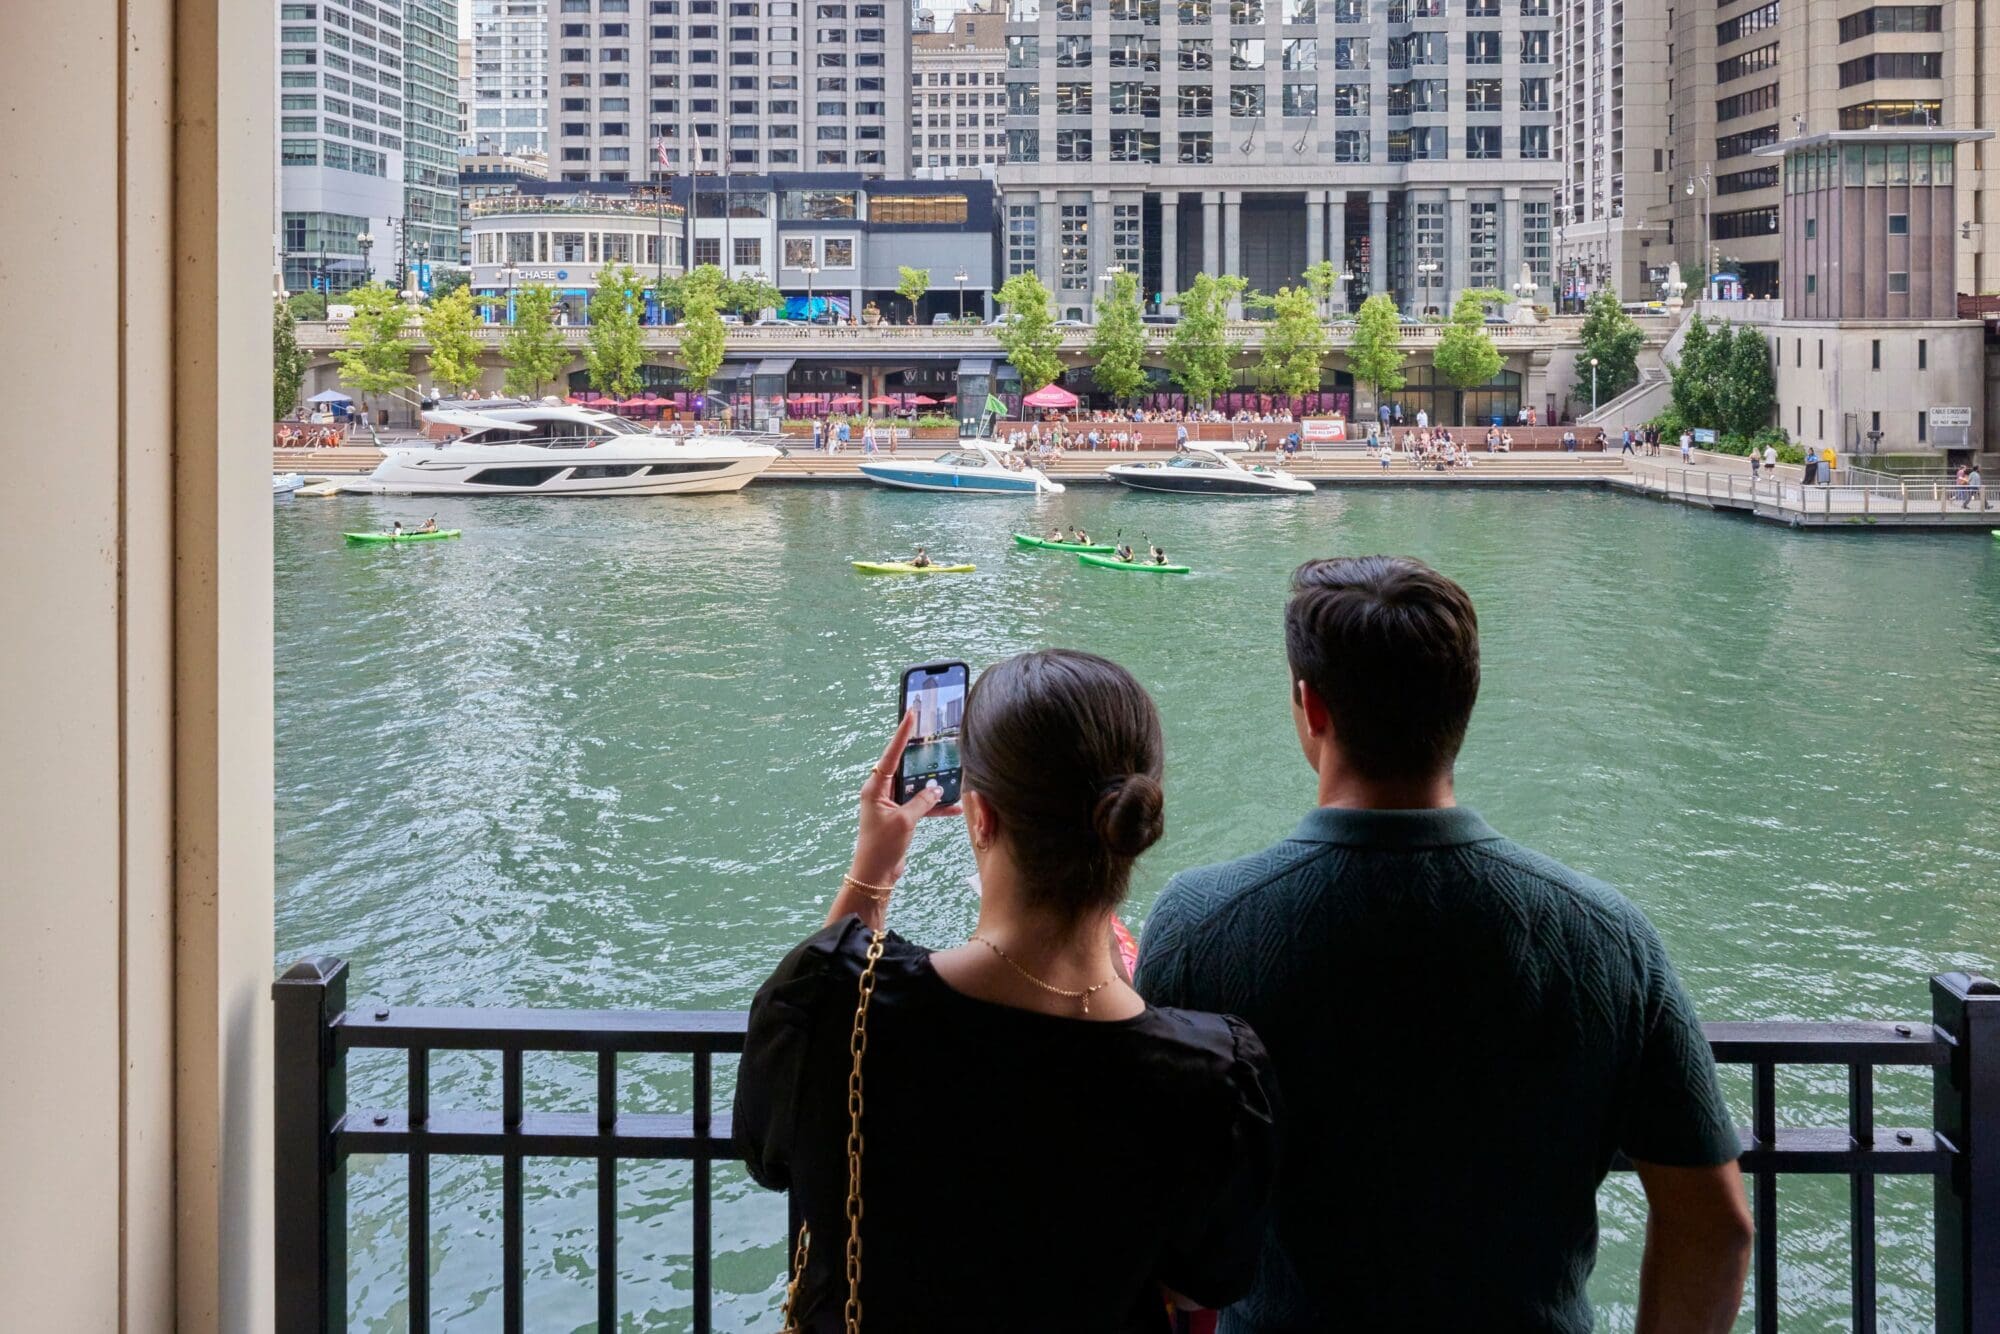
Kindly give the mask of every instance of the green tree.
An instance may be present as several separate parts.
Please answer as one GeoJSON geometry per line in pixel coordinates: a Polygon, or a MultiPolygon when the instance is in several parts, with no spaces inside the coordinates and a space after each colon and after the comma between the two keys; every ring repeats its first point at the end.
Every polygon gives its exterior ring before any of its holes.
{"type": "Polygon", "coordinates": [[[899,281],[896,291],[910,303],[912,321],[916,315],[918,304],[931,288],[931,277],[929,269],[899,266],[899,281]]]}
{"type": "Polygon", "coordinates": [[[435,301],[460,289],[469,289],[470,275],[465,269],[450,268],[432,271],[428,300],[435,301]]]}
{"type": "Polygon", "coordinates": [[[1624,312],[1615,292],[1602,288],[1589,298],[1579,335],[1585,363],[1596,357],[1600,403],[1610,401],[1638,382],[1637,355],[1644,342],[1644,334],[1636,322],[1624,312]]]}
{"type": "Polygon", "coordinates": [[[326,318],[327,302],[325,294],[317,291],[304,291],[292,294],[288,302],[289,309],[296,320],[321,321],[326,318]]]}
{"type": "MultiPolygon", "coordinates": [[[[1733,342],[1730,327],[1726,324],[1712,330],[1698,312],[1691,317],[1678,358],[1670,368],[1672,405],[1675,412],[1688,427],[1716,427],[1718,423],[1719,387],[1718,359],[1726,360],[1729,344],[1733,342]]],[[[1579,373],[1586,373],[1586,368],[1580,363],[1579,373]]]]}
{"type": "Polygon", "coordinates": [[[760,278],[746,277],[728,282],[720,307],[750,320],[758,317],[766,310],[775,309],[783,305],[783,296],[779,289],[768,281],[760,278]]]}
{"type": "Polygon", "coordinates": [[[1396,392],[1406,383],[1403,369],[1405,354],[1401,346],[1401,316],[1392,297],[1386,293],[1375,293],[1364,301],[1357,315],[1348,355],[1350,370],[1358,382],[1367,384],[1378,402],[1383,394],[1396,392]]]}
{"type": "Polygon", "coordinates": [[[453,392],[461,394],[477,387],[483,374],[479,359],[483,348],[472,332],[478,321],[469,289],[461,284],[441,297],[434,295],[421,311],[422,325],[429,348],[429,362],[433,383],[453,392]]]}
{"type": "Polygon", "coordinates": [[[1468,288],[1461,291],[1454,302],[1449,320],[1433,352],[1433,367],[1440,378],[1456,390],[1454,420],[1463,425],[1463,397],[1465,391],[1489,383],[1502,367],[1503,361],[1485,327],[1485,310],[1488,303],[1505,300],[1505,294],[1496,290],[1468,288]]]}
{"type": "Polygon", "coordinates": [[[1121,270],[1113,278],[1106,293],[1097,300],[1096,321],[1089,350],[1094,365],[1093,376],[1098,388],[1124,402],[1138,393],[1147,380],[1142,361],[1145,339],[1136,275],[1121,270]]]}
{"type": "Polygon", "coordinates": [[[500,353],[507,366],[503,387],[509,395],[540,397],[546,386],[558,376],[571,358],[564,336],[553,321],[557,298],[554,289],[544,284],[529,284],[513,291],[513,323],[500,342],[500,353]]]}
{"type": "Polygon", "coordinates": [[[995,335],[1020,375],[1026,392],[1031,393],[1051,383],[1062,373],[1063,367],[1059,354],[1062,332],[1054,326],[1049,310],[1050,294],[1033,271],[1012,275],[995,294],[1006,315],[995,335]]]}
{"type": "Polygon", "coordinates": [[[1266,330],[1260,369],[1265,378],[1287,397],[1297,398],[1320,389],[1325,361],[1331,341],[1319,311],[1318,301],[1309,287],[1282,287],[1273,298],[1271,323],[1266,330]]]}
{"type": "Polygon", "coordinates": [[[404,336],[412,313],[399,294],[378,282],[354,288],[343,294],[356,312],[345,333],[346,345],[334,352],[343,386],[357,393],[365,407],[372,396],[411,388],[416,382],[410,368],[415,343],[404,336]]]}
{"type": "Polygon", "coordinates": [[[1719,396],[1717,425],[1722,432],[1746,441],[1770,427],[1776,404],[1776,394],[1770,347],[1763,334],[1754,328],[1740,327],[1730,343],[1726,362],[1719,363],[1719,396]]]}
{"type": "Polygon", "coordinates": [[[726,350],[727,330],[721,319],[711,291],[704,286],[695,286],[686,293],[686,304],[681,310],[681,329],[679,351],[690,388],[697,391],[703,389],[722,364],[726,350]]]}
{"type": "Polygon", "coordinates": [[[585,334],[584,360],[592,389],[624,399],[640,389],[644,350],[641,328],[644,308],[643,284],[637,273],[628,265],[606,264],[596,275],[596,287],[589,305],[590,321],[585,334]]]}
{"type": "Polygon", "coordinates": [[[1303,275],[1303,282],[1322,318],[1330,317],[1330,305],[1339,281],[1339,267],[1331,260],[1323,260],[1308,266],[1303,275]]]}
{"type": "Polygon", "coordinates": [[[1247,283],[1239,275],[1220,276],[1199,272],[1188,289],[1179,294],[1180,317],[1169,336],[1166,357],[1174,381],[1193,402],[1205,406],[1235,382],[1234,361],[1241,345],[1228,334],[1228,313],[1232,303],[1242,296],[1247,283]]]}
{"type": "Polygon", "coordinates": [[[305,357],[297,342],[295,317],[285,303],[273,301],[273,387],[274,421],[288,416],[295,408],[305,373],[305,357]]]}

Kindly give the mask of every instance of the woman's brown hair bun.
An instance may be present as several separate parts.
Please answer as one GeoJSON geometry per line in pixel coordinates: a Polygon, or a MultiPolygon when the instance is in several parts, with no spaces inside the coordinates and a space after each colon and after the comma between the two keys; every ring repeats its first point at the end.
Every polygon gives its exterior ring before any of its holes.
{"type": "Polygon", "coordinates": [[[1164,827],[1164,794],[1159,782],[1149,775],[1138,772],[1105,784],[1093,813],[1093,825],[1099,840],[1109,852],[1122,857],[1135,858],[1147,850],[1161,837],[1164,827]]]}

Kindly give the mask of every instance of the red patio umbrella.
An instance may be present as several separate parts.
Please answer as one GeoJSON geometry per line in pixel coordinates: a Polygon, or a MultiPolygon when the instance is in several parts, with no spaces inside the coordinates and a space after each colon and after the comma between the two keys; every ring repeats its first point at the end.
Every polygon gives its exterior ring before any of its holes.
{"type": "Polygon", "coordinates": [[[873,406],[883,406],[894,407],[901,406],[901,400],[891,396],[881,395],[867,401],[873,406]]]}
{"type": "Polygon", "coordinates": [[[911,402],[917,405],[934,405],[939,401],[921,394],[913,395],[911,402]]]}
{"type": "Polygon", "coordinates": [[[843,394],[829,400],[831,406],[859,406],[863,401],[859,396],[843,394]]]}
{"type": "Polygon", "coordinates": [[[957,395],[949,395],[938,401],[947,404],[955,404],[958,400],[957,395]]]}

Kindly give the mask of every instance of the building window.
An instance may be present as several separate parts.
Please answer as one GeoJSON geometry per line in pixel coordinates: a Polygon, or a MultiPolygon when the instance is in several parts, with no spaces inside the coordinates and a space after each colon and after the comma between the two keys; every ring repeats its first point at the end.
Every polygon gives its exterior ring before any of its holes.
{"type": "Polygon", "coordinates": [[[1877,371],[1881,370],[1881,354],[1882,344],[1880,339],[1871,340],[1871,369],[1877,371]]]}
{"type": "Polygon", "coordinates": [[[1927,339],[1920,338],[1917,344],[1918,356],[1917,361],[1919,371],[1927,369],[1927,339]]]}
{"type": "Polygon", "coordinates": [[[1064,291],[1088,291],[1090,286],[1089,217],[1090,206],[1086,204],[1064,204],[1059,207],[1058,285],[1064,291]]]}
{"type": "Polygon", "coordinates": [[[1010,203],[1007,208],[1006,244],[1007,248],[1007,271],[1009,276],[1034,271],[1038,260],[1037,250],[1038,214],[1037,205],[1033,203],[1010,203]]]}
{"type": "MultiPolygon", "coordinates": [[[[1928,412],[1920,409],[1917,414],[1917,441],[1922,444],[1928,440],[1928,412]]],[[[1876,414],[1878,421],[1879,428],[1879,414],[1876,414]]]]}
{"type": "Polygon", "coordinates": [[[1888,293],[1894,295],[1906,295],[1909,291],[1909,275],[1907,271],[1893,271],[1888,274],[1887,287],[1888,293]]]}
{"type": "Polygon", "coordinates": [[[1178,134],[1178,161],[1183,164],[1207,164],[1213,162],[1213,136],[1211,131],[1183,131],[1178,134]]]}
{"type": "Polygon", "coordinates": [[[1339,163],[1366,163],[1370,161],[1370,134],[1367,130],[1342,129],[1335,132],[1335,161],[1339,163]]]}
{"type": "MultiPolygon", "coordinates": [[[[1141,234],[1142,220],[1141,206],[1136,204],[1119,204],[1112,207],[1112,263],[1137,276],[1141,268],[1142,256],[1141,234]]],[[[1157,161],[1157,154],[1152,160],[1157,161]]]]}
{"type": "Polygon", "coordinates": [[[721,261],[721,242],[719,237],[696,237],[694,248],[694,259],[697,266],[708,265],[720,267],[721,261]]]}
{"type": "Polygon", "coordinates": [[[1499,268],[1499,204],[1490,202],[1476,202],[1468,205],[1469,285],[1474,287],[1497,288],[1501,286],[1499,268]]]}
{"type": "Polygon", "coordinates": [[[1522,207],[1522,256],[1538,286],[1549,287],[1552,281],[1552,203],[1547,201],[1524,201],[1522,207]]]}
{"type": "Polygon", "coordinates": [[[1888,235],[1909,235],[1909,219],[1907,213],[1890,213],[1888,217],[1888,235]]]}

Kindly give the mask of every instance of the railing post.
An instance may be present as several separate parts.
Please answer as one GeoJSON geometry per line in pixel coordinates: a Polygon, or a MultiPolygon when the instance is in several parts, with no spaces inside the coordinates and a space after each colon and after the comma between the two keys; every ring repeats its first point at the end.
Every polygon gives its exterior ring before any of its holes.
{"type": "Polygon", "coordinates": [[[1956,972],[1932,978],[1933,1024],[1954,1043],[1951,1060],[1934,1075],[1934,1123],[1936,1133],[1954,1149],[1951,1172],[1938,1180],[1934,1210],[1936,1234],[1936,1325],[1941,1334],[1965,1334],[2000,1329],[2000,982],[1956,972]]]}
{"type": "Polygon", "coordinates": [[[334,1041],[332,1020],[345,1009],[347,964],[337,958],[316,957],[298,961],[273,984],[274,1024],[275,1329],[281,1334],[339,1334],[347,1328],[346,1178],[334,1150],[334,1128],[346,1110],[344,1069],[334,1041]]]}

